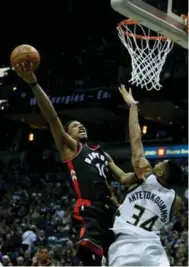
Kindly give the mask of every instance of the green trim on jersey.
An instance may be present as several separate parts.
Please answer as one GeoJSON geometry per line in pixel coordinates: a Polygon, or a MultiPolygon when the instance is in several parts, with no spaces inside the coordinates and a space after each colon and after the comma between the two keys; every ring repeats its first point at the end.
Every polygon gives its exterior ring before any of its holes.
{"type": "Polygon", "coordinates": [[[143,183],[143,181],[139,181],[139,183],[134,184],[128,188],[127,193],[126,191],[127,194],[133,191],[143,183]]]}

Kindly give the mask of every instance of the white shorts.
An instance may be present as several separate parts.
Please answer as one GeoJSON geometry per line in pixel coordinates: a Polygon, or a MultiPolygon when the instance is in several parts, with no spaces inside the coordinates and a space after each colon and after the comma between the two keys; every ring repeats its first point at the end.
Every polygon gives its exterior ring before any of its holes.
{"type": "Polygon", "coordinates": [[[110,247],[108,256],[109,266],[170,266],[168,259],[163,247],[162,246],[160,240],[156,239],[149,238],[147,239],[131,239],[131,235],[130,237],[126,235],[121,235],[110,247]]]}

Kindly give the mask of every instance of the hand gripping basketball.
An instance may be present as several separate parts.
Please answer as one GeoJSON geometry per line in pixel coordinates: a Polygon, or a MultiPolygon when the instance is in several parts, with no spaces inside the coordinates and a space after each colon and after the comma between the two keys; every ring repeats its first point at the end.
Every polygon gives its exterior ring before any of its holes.
{"type": "Polygon", "coordinates": [[[16,71],[17,75],[21,77],[26,83],[31,84],[36,83],[37,81],[37,79],[33,71],[33,66],[32,62],[24,61],[20,64],[17,64],[14,69],[16,71]]]}

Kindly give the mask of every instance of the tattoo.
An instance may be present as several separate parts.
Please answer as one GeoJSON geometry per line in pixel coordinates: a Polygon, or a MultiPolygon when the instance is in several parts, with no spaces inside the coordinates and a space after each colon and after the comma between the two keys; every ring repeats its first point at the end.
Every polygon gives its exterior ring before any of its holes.
{"type": "Polygon", "coordinates": [[[141,131],[138,118],[138,109],[137,105],[133,105],[130,107],[129,118],[129,129],[130,141],[131,145],[132,157],[135,159],[142,157],[145,157],[144,151],[141,139],[142,139],[141,135],[141,131]]]}

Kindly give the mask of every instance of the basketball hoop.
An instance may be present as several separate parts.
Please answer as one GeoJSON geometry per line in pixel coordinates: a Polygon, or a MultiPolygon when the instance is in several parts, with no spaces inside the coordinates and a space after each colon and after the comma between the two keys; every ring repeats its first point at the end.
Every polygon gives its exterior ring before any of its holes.
{"type": "Polygon", "coordinates": [[[168,38],[162,35],[161,33],[157,33],[157,36],[151,36],[150,33],[151,29],[145,30],[142,25],[135,20],[129,19],[120,22],[117,27],[118,31],[118,35],[120,39],[124,45],[127,49],[131,57],[132,71],[131,76],[130,83],[140,87],[145,88],[149,91],[153,89],[160,90],[162,86],[160,83],[160,75],[166,59],[168,54],[171,50],[173,46],[173,42],[168,38]]]}

